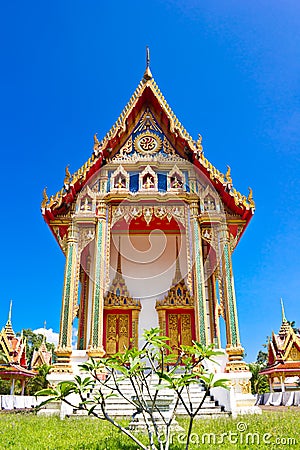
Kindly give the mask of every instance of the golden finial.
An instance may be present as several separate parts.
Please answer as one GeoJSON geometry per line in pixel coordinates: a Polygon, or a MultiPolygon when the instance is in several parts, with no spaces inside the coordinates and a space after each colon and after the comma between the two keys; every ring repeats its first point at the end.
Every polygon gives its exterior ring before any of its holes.
{"type": "Polygon", "coordinates": [[[47,193],[47,188],[46,186],[43,190],[43,199],[41,205],[42,208],[45,209],[47,205],[49,199],[47,193]]]}
{"type": "Polygon", "coordinates": [[[53,196],[50,197],[48,208],[49,207],[50,208],[54,205],[55,201],[55,197],[53,196]]]}
{"type": "Polygon", "coordinates": [[[152,78],[152,74],[150,68],[150,51],[148,46],[146,46],[146,68],[143,76],[145,80],[150,80],[152,78]]]}
{"type": "Polygon", "coordinates": [[[97,137],[97,135],[95,132],[94,137],[94,145],[93,147],[94,151],[97,151],[100,145],[100,143],[97,137]]]}
{"type": "Polygon", "coordinates": [[[232,183],[231,172],[231,168],[228,164],[227,166],[227,171],[225,175],[225,176],[227,183],[231,184],[232,183]]]}
{"type": "Polygon", "coordinates": [[[249,203],[252,206],[250,207],[254,207],[255,205],[255,203],[253,199],[253,192],[250,186],[249,188],[248,186],[249,192],[247,199],[249,203]]]}
{"type": "Polygon", "coordinates": [[[71,176],[71,174],[69,170],[69,164],[68,164],[65,169],[65,172],[64,185],[67,186],[70,184],[71,176]]]}
{"type": "Polygon", "coordinates": [[[284,306],[282,297],[280,300],[281,302],[282,318],[282,322],[287,322],[287,320],[285,316],[284,306]]]}
{"type": "Polygon", "coordinates": [[[196,142],[196,147],[198,156],[203,156],[203,149],[202,142],[202,138],[201,134],[198,134],[198,138],[196,142]]]}

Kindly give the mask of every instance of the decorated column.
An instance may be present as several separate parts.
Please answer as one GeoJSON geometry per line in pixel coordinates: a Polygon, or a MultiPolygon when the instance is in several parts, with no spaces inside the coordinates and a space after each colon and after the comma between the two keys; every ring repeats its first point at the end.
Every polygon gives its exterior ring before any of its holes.
{"type": "Polygon", "coordinates": [[[71,366],[69,366],[70,358],[72,351],[72,326],[74,311],[74,307],[77,303],[78,289],[78,279],[77,281],[78,273],[78,232],[77,227],[73,222],[69,227],[68,231],[66,257],[63,292],[60,327],[59,342],[56,352],[57,356],[57,366],[66,365],[65,371],[71,371],[71,366]]]}
{"type": "Polygon", "coordinates": [[[97,219],[95,241],[94,272],[92,304],[90,330],[90,339],[88,349],[89,356],[98,357],[102,357],[105,352],[103,348],[103,317],[104,295],[106,280],[106,262],[108,234],[107,208],[105,202],[101,200],[98,202],[97,209],[97,219]]]}
{"type": "Polygon", "coordinates": [[[198,202],[191,202],[190,208],[191,216],[191,229],[193,245],[194,279],[194,294],[196,313],[198,320],[196,320],[196,329],[199,341],[204,345],[208,344],[207,325],[206,296],[205,292],[204,269],[203,264],[202,241],[200,225],[198,220],[199,212],[198,202]]]}
{"type": "Polygon", "coordinates": [[[89,277],[90,271],[90,255],[88,254],[85,261],[85,270],[81,266],[80,275],[81,288],[80,305],[79,311],[78,332],[78,340],[77,345],[78,349],[82,350],[87,348],[87,326],[88,304],[89,283],[90,279],[89,277]]]}
{"type": "Polygon", "coordinates": [[[227,365],[227,370],[231,371],[247,369],[246,364],[242,361],[244,350],[240,342],[235,293],[231,254],[229,239],[229,234],[226,223],[221,226],[221,245],[222,251],[221,264],[223,291],[223,298],[225,311],[226,333],[227,342],[226,351],[229,357],[229,362],[227,365]]]}

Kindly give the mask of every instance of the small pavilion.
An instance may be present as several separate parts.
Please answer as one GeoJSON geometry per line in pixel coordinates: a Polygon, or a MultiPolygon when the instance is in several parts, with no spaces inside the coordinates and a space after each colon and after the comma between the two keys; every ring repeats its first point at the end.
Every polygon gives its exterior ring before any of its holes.
{"type": "Polygon", "coordinates": [[[286,319],[282,300],[281,299],[282,311],[282,323],[277,335],[273,332],[268,344],[268,362],[266,367],[259,374],[268,376],[269,383],[271,392],[280,390],[282,391],[299,389],[299,378],[297,383],[297,376],[300,377],[300,337],[298,333],[296,333],[290,323],[286,319]]]}
{"type": "Polygon", "coordinates": [[[5,326],[0,333],[0,351],[2,356],[0,356],[0,379],[11,380],[11,387],[10,394],[13,396],[15,388],[15,382],[20,379],[21,382],[21,395],[24,395],[26,380],[35,376],[36,372],[28,369],[26,354],[26,340],[23,336],[17,337],[12,327],[11,318],[12,303],[11,302],[8,319],[5,326]]]}

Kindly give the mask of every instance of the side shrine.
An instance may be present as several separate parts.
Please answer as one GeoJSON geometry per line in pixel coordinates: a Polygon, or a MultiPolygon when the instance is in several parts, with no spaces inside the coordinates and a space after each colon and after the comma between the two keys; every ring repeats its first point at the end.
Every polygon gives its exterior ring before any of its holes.
{"type": "Polygon", "coordinates": [[[175,348],[182,344],[190,344],[194,340],[224,348],[224,359],[212,369],[216,372],[229,374],[235,391],[242,394],[250,394],[250,373],[243,359],[244,350],[240,340],[231,256],[254,213],[255,206],[251,189],[247,198],[233,188],[229,165],[225,175],[218,171],[204,156],[201,135],[195,142],[176,117],[158,87],[147,64],[143,78],[116,122],[101,141],[95,134],[93,153],[84,165],[71,176],[67,166],[63,188],[49,199],[45,190],[41,207],[43,216],[66,257],[61,313],[59,343],[56,350],[57,360],[52,373],[53,380],[77,372],[76,365],[91,356],[96,358],[122,351],[130,345],[141,345],[142,330],[157,326],[170,338],[170,345],[175,348]],[[77,349],[72,348],[72,329],[75,325],[78,329],[77,349]]]}
{"type": "Polygon", "coordinates": [[[282,309],[282,323],[280,328],[278,334],[273,333],[268,343],[268,354],[267,365],[259,374],[268,376],[269,384],[271,392],[278,391],[284,392],[287,390],[293,391],[299,389],[300,371],[300,334],[294,330],[290,322],[287,321],[284,310],[283,302],[281,299],[282,309]]]}

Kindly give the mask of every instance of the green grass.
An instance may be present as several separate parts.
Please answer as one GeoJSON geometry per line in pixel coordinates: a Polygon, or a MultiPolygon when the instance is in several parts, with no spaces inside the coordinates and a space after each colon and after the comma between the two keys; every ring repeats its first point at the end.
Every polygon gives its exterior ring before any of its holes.
{"type": "MultiPolygon", "coordinates": [[[[10,414],[0,414],[0,449],[41,450],[120,450],[136,450],[137,446],[132,441],[105,422],[89,418],[60,420],[56,417],[38,417],[34,415],[10,414]]],[[[255,449],[259,450],[272,448],[281,449],[300,449],[300,429],[299,425],[300,413],[300,408],[298,412],[291,410],[284,412],[265,412],[260,416],[242,416],[237,419],[198,420],[193,430],[191,450],[204,449],[230,450],[235,449],[255,449]],[[215,433],[209,436],[204,433],[215,433]],[[296,441],[287,441],[292,438],[296,441]],[[222,433],[228,433],[222,437],[222,433]]],[[[174,433],[172,441],[171,450],[180,450],[184,448],[183,441],[184,435],[174,433]]],[[[186,421],[180,421],[180,424],[186,427],[186,421]]]]}

